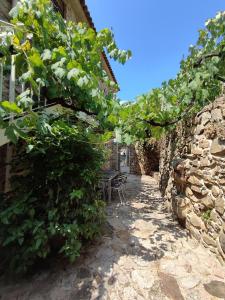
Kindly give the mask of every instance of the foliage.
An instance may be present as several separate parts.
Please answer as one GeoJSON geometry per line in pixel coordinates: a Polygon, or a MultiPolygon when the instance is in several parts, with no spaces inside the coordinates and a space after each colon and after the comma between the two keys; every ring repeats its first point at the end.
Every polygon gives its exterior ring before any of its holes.
{"type": "Polygon", "coordinates": [[[205,212],[203,212],[202,216],[203,220],[207,222],[208,221],[210,220],[210,216],[211,216],[212,209],[210,209],[206,210],[205,212]]]}
{"type": "Polygon", "coordinates": [[[38,131],[31,132],[26,142],[20,140],[16,147],[15,156],[12,163],[12,191],[0,200],[0,225],[1,257],[5,267],[9,265],[12,269],[22,273],[39,258],[44,258],[56,251],[73,260],[79,255],[79,251],[83,241],[91,239],[100,232],[100,226],[104,219],[104,204],[99,198],[97,190],[99,172],[104,156],[101,147],[93,143],[92,134],[81,124],[72,125],[64,120],[55,120],[50,122],[51,127],[45,134],[38,131]]]}
{"type": "Polygon", "coordinates": [[[159,137],[164,132],[172,127],[180,120],[189,118],[203,107],[203,106],[212,101],[221,94],[222,88],[221,82],[225,84],[225,12],[219,12],[214,19],[207,20],[205,29],[199,30],[199,36],[195,46],[190,46],[187,58],[182,60],[180,64],[180,70],[176,77],[167,82],[163,82],[161,88],[156,88],[146,94],[140,96],[133,102],[122,105],[120,109],[110,116],[115,125],[118,124],[118,129],[123,136],[124,140],[130,142],[136,140],[145,139],[151,136],[159,137]]]}
{"type": "Polygon", "coordinates": [[[116,45],[112,31],[108,29],[104,29],[96,33],[93,29],[82,23],[75,24],[71,21],[64,20],[61,15],[54,10],[50,0],[29,0],[19,2],[12,10],[10,14],[12,18],[10,28],[4,24],[0,27],[1,31],[0,38],[0,59],[7,67],[10,63],[11,54],[14,54],[17,73],[17,77],[20,83],[26,87],[25,91],[18,95],[16,103],[12,104],[6,99],[0,103],[0,126],[9,129],[5,132],[13,141],[27,128],[30,123],[35,124],[38,119],[38,115],[31,111],[31,107],[37,107],[38,103],[47,99],[48,103],[56,101],[68,106],[72,107],[74,111],[82,111],[95,116],[101,126],[108,125],[106,118],[113,110],[114,105],[118,105],[115,94],[118,89],[117,85],[109,77],[103,67],[103,61],[102,54],[105,49],[110,57],[123,64],[129,59],[131,55],[130,51],[119,50],[116,45]],[[6,113],[20,114],[22,110],[29,115],[23,119],[19,126],[16,123],[13,127],[7,122],[2,121],[6,113]]]}

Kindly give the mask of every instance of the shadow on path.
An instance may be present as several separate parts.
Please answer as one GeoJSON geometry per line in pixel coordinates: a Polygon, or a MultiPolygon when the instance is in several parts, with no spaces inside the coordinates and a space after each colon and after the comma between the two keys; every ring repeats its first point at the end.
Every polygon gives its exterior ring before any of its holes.
{"type": "MultiPolygon", "coordinates": [[[[0,286],[0,300],[19,299],[74,300],[105,299],[109,300],[126,299],[158,299],[203,299],[201,298],[188,298],[189,288],[193,289],[199,287],[200,281],[194,281],[194,266],[190,265],[187,259],[191,259],[193,264],[199,261],[197,254],[190,255],[191,251],[196,251],[196,247],[192,248],[188,246],[187,232],[182,228],[178,224],[166,210],[155,180],[148,176],[140,176],[129,175],[126,191],[126,202],[123,206],[115,199],[107,208],[107,223],[104,227],[102,236],[98,239],[84,248],[80,257],[74,264],[70,265],[61,261],[56,261],[48,270],[42,271],[28,279],[16,283],[0,286]],[[189,287],[185,290],[185,284],[189,287]]],[[[197,297],[208,299],[203,290],[191,290],[191,294],[196,293],[197,297]]]]}

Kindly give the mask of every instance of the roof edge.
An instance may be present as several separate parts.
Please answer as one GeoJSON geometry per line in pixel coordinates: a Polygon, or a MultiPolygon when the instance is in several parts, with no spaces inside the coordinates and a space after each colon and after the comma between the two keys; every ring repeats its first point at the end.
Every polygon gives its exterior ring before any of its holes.
{"type": "MultiPolygon", "coordinates": [[[[95,30],[96,33],[97,31],[92,18],[89,11],[87,6],[85,0],[79,0],[80,4],[82,7],[89,24],[91,28],[95,30]]],[[[111,66],[104,50],[102,53],[102,55],[109,70],[112,77],[116,84],[118,84],[118,83],[115,76],[111,66]]]]}

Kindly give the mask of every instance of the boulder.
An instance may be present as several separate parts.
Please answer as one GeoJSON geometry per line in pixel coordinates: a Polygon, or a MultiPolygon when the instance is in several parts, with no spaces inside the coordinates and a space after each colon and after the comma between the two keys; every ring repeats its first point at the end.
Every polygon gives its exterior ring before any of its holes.
{"type": "Polygon", "coordinates": [[[199,195],[200,197],[200,198],[208,193],[208,191],[205,186],[203,186],[191,185],[191,190],[197,193],[198,194],[201,194],[199,195]]]}
{"type": "Polygon", "coordinates": [[[202,180],[201,180],[197,177],[193,175],[188,178],[188,182],[194,185],[198,186],[202,186],[203,184],[202,180]]]}
{"type": "MultiPolygon", "coordinates": [[[[179,221],[183,221],[186,220],[187,214],[189,213],[190,209],[190,200],[188,198],[184,197],[185,198],[178,196],[175,198],[174,209],[176,214],[179,221]]],[[[182,223],[183,225],[183,222],[182,223]]]]}
{"type": "Polygon", "coordinates": [[[211,146],[210,150],[211,154],[216,155],[225,155],[225,143],[217,138],[213,140],[211,146]]]}
{"type": "Polygon", "coordinates": [[[225,130],[224,121],[222,124],[218,124],[216,129],[217,131],[217,136],[220,140],[224,141],[225,139],[225,130]]]}
{"type": "Polygon", "coordinates": [[[205,233],[204,232],[202,239],[203,237],[203,240],[206,244],[211,246],[216,247],[216,241],[211,237],[205,233]]]}
{"type": "Polygon", "coordinates": [[[185,195],[188,197],[192,196],[193,194],[193,192],[190,187],[186,187],[185,191],[185,195]]]}
{"type": "Polygon", "coordinates": [[[188,215],[189,221],[189,222],[195,227],[199,229],[204,229],[205,227],[204,223],[201,218],[196,215],[196,214],[192,212],[188,215]]]}
{"type": "Polygon", "coordinates": [[[205,128],[205,126],[201,124],[199,126],[198,124],[195,130],[195,135],[199,135],[203,133],[205,128]]]}
{"type": "Polygon", "coordinates": [[[223,214],[225,210],[225,201],[223,197],[220,197],[216,199],[215,202],[215,208],[217,212],[221,215],[223,215],[223,214]]]}
{"type": "Polygon", "coordinates": [[[214,201],[211,196],[210,194],[206,195],[205,197],[201,199],[201,205],[202,203],[205,207],[209,208],[213,208],[214,206],[214,201]]]}
{"type": "Polygon", "coordinates": [[[207,112],[202,113],[201,118],[201,124],[204,126],[210,121],[211,117],[211,116],[210,112],[206,111],[207,112]]]}
{"type": "Polygon", "coordinates": [[[198,241],[202,240],[201,239],[201,235],[199,231],[200,230],[198,230],[194,227],[193,226],[189,226],[189,229],[188,227],[191,236],[193,237],[198,241]]]}
{"type": "Polygon", "coordinates": [[[200,168],[211,167],[215,164],[212,160],[209,159],[208,154],[206,157],[202,157],[200,160],[199,165],[200,168]]]}
{"type": "Polygon", "coordinates": [[[212,188],[212,194],[214,197],[218,197],[220,193],[220,191],[219,187],[214,185],[212,188]]]}
{"type": "Polygon", "coordinates": [[[215,223],[220,227],[221,227],[223,222],[222,221],[221,217],[220,216],[214,208],[211,212],[210,216],[210,220],[215,223]]]}
{"type": "Polygon", "coordinates": [[[202,155],[203,154],[203,150],[200,148],[195,146],[195,148],[194,146],[191,150],[191,153],[195,155],[202,155]]]}
{"type": "Polygon", "coordinates": [[[210,144],[209,140],[205,139],[202,139],[200,140],[198,146],[199,144],[199,147],[204,149],[208,148],[210,144]]]}
{"type": "Polygon", "coordinates": [[[225,253],[225,233],[223,232],[222,232],[219,237],[219,240],[222,251],[225,253]]]}
{"type": "Polygon", "coordinates": [[[213,110],[212,110],[211,114],[213,122],[214,121],[220,121],[224,118],[222,118],[222,114],[221,109],[217,108],[213,110]]]}
{"type": "Polygon", "coordinates": [[[222,115],[225,119],[225,108],[223,108],[222,111],[222,115]]]}

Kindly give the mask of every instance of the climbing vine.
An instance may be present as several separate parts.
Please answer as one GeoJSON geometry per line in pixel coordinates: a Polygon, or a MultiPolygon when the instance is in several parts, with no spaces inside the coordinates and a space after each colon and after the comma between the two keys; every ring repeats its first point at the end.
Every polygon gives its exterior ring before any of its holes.
{"type": "Polygon", "coordinates": [[[113,34],[110,30],[104,29],[96,33],[93,29],[82,23],[77,24],[64,20],[60,14],[55,12],[49,0],[20,1],[11,12],[11,24],[2,23],[0,37],[0,62],[4,67],[4,77],[10,76],[8,70],[13,58],[16,71],[17,86],[23,86],[23,90],[17,89],[16,102],[10,102],[8,98],[0,102],[0,128],[5,128],[5,133],[10,140],[15,143],[10,171],[10,190],[6,193],[0,193],[0,252],[2,260],[1,268],[25,273],[34,263],[55,253],[63,255],[72,261],[79,255],[81,246],[88,240],[93,239],[100,231],[100,227],[105,217],[104,204],[101,200],[98,184],[101,168],[105,160],[105,154],[103,143],[111,137],[112,123],[108,117],[119,105],[115,95],[118,87],[109,77],[103,67],[102,54],[104,50],[114,59],[124,64],[132,53],[117,49],[113,34]],[[45,102],[49,104],[58,103],[67,108],[58,114],[49,115],[45,109],[40,109],[40,103],[45,102]]]}
{"type": "Polygon", "coordinates": [[[49,103],[57,102],[70,107],[76,112],[83,112],[89,115],[93,115],[99,122],[100,126],[104,127],[106,118],[110,113],[115,105],[119,105],[115,95],[118,88],[117,84],[111,80],[103,67],[102,56],[103,51],[107,51],[110,57],[123,64],[131,57],[131,51],[119,50],[116,45],[112,31],[105,29],[98,32],[82,23],[75,24],[74,22],[64,20],[60,14],[55,11],[49,0],[20,1],[10,12],[12,18],[10,26],[4,22],[1,26],[0,45],[0,60],[6,65],[10,64],[11,53],[15,56],[16,74],[19,83],[26,87],[17,97],[15,103],[11,103],[6,99],[0,103],[0,126],[6,128],[6,134],[11,140],[16,141],[17,136],[23,136],[24,128],[35,127],[40,118],[30,109],[37,107],[42,97],[49,103]],[[10,124],[3,117],[10,112],[16,114],[26,113],[26,118],[19,122],[10,124]]]}
{"type": "Polygon", "coordinates": [[[129,142],[140,139],[145,139],[151,136],[161,136],[162,133],[174,126],[178,122],[183,119],[187,119],[198,111],[205,105],[214,100],[217,96],[221,95],[223,85],[225,82],[225,12],[219,12],[216,17],[207,21],[204,29],[199,30],[199,36],[196,45],[190,46],[188,56],[180,62],[180,70],[175,78],[162,83],[161,87],[153,89],[149,93],[139,96],[136,101],[125,104],[111,117],[115,124],[119,124],[118,129],[119,134],[122,134],[125,141],[129,142]]]}

